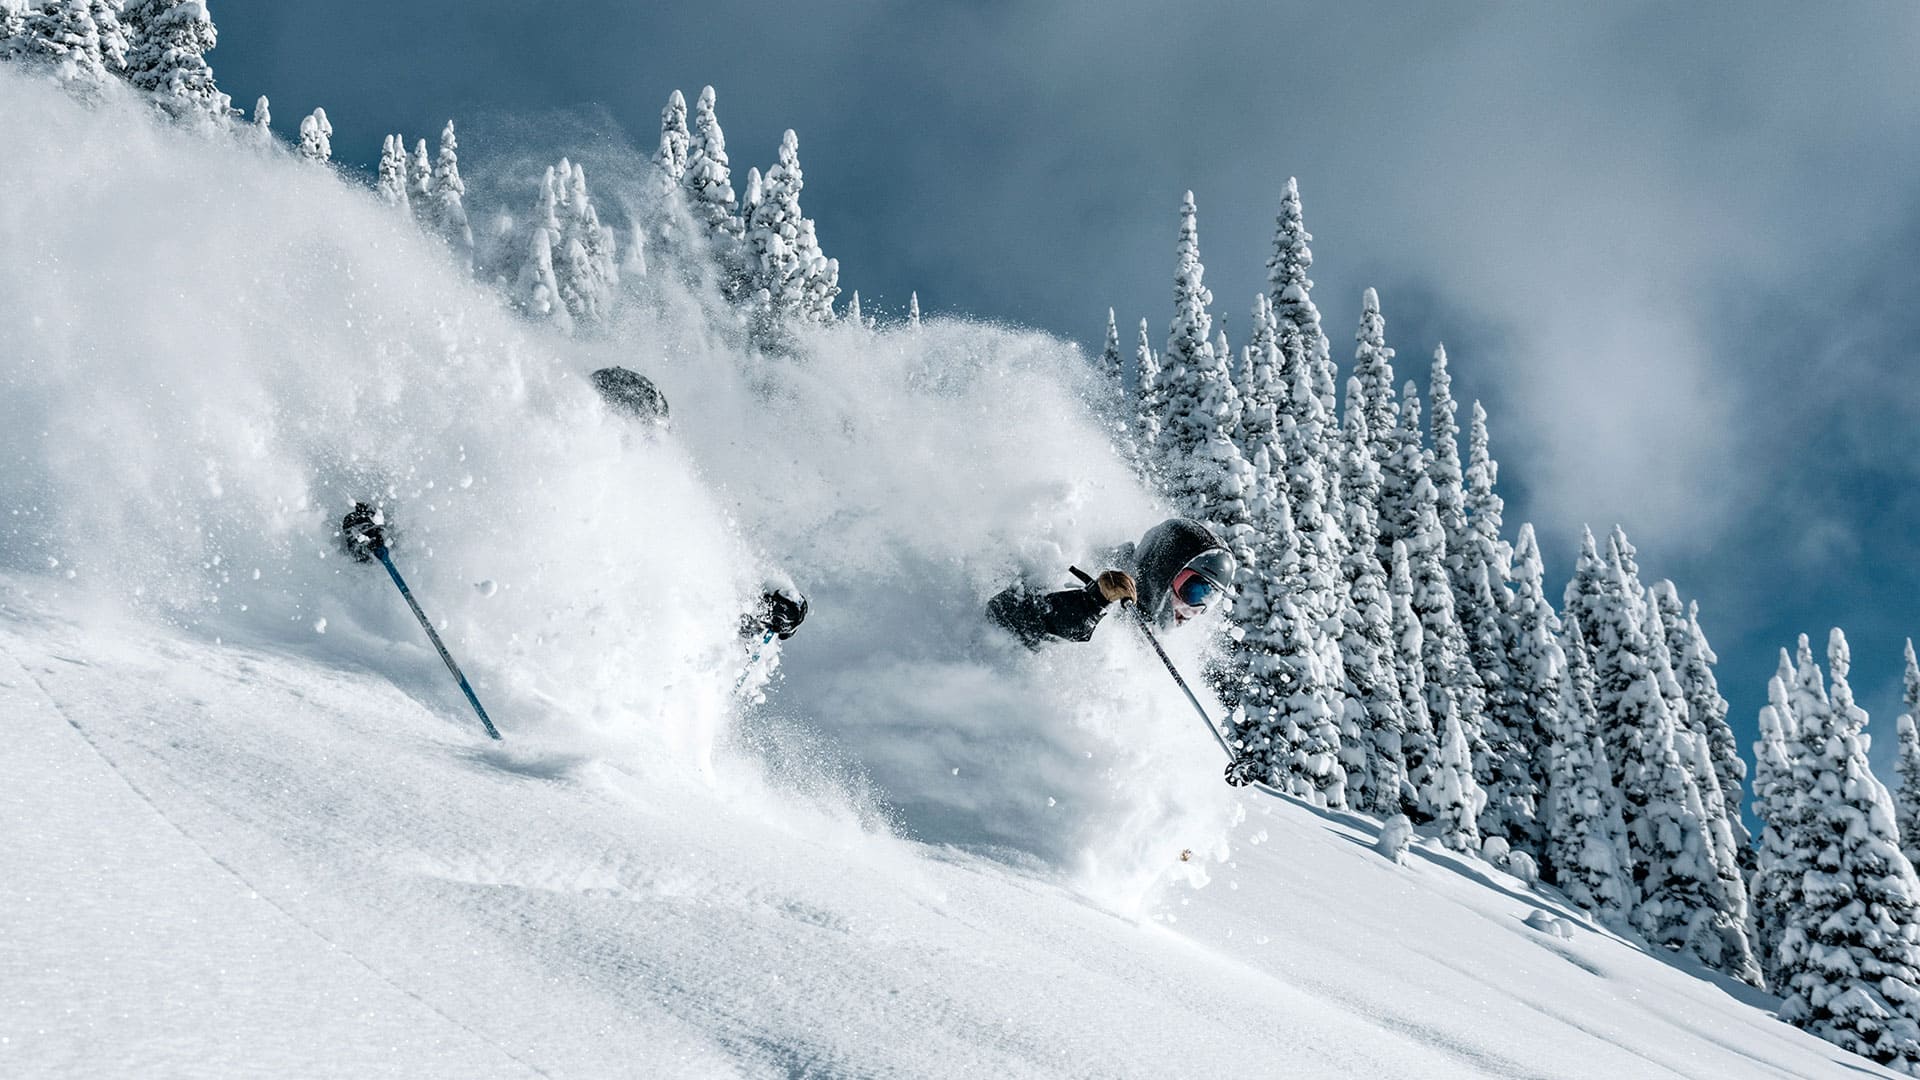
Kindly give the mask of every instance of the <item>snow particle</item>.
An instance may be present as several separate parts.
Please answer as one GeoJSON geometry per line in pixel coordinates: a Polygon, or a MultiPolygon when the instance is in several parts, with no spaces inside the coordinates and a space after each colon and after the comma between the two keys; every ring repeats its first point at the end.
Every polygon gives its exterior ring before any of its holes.
{"type": "Polygon", "coordinates": [[[327,630],[327,620],[324,616],[316,619],[313,625],[313,629],[316,634],[325,634],[327,630]]]}

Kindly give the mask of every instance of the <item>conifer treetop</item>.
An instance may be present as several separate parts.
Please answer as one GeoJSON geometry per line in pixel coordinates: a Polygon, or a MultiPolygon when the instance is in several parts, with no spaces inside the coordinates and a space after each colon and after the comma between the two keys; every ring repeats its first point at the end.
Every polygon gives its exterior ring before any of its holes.
{"type": "Polygon", "coordinates": [[[125,6],[122,20],[127,30],[126,78],[133,86],[152,95],[157,106],[178,120],[195,117],[223,121],[231,111],[230,98],[219,90],[205,55],[217,45],[217,32],[204,0],[133,0],[125,6]]]}
{"type": "Polygon", "coordinates": [[[681,183],[687,170],[690,136],[687,117],[687,106],[680,90],[674,89],[661,113],[661,135],[654,162],[661,171],[664,185],[668,191],[676,189],[681,183]]]}
{"type": "MultiPolygon", "coordinates": [[[[1399,411],[1395,402],[1395,376],[1392,364],[1394,350],[1386,345],[1384,320],[1377,291],[1370,287],[1363,292],[1363,310],[1356,336],[1356,348],[1353,374],[1362,390],[1358,405],[1365,413],[1368,427],[1373,438],[1376,459],[1384,468],[1393,451],[1393,435],[1399,411]]],[[[1353,408],[1356,403],[1350,398],[1348,408],[1353,408]]]]}

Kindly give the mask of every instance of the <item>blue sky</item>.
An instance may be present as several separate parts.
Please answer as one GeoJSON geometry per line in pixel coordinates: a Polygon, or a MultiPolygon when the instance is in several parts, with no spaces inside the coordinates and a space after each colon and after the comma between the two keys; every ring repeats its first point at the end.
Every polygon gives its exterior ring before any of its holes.
{"type": "Polygon", "coordinates": [[[1648,576],[1671,576],[1701,607],[1743,746],[1780,646],[1840,624],[1854,643],[1856,689],[1874,714],[1878,761],[1892,750],[1901,642],[1920,622],[1920,126],[1920,8],[1909,4],[1618,4],[1579,14],[1557,5],[1005,3],[776,5],[438,0],[272,4],[217,2],[216,74],[238,102],[269,94],[283,134],[315,104],[328,108],[338,159],[370,164],[385,132],[429,135],[456,118],[469,171],[532,152],[553,156],[626,141],[650,150],[667,93],[714,84],[736,171],[770,162],[784,127],[799,131],[809,215],[868,309],[900,310],[913,289],[926,307],[1041,327],[1096,347],[1109,304],[1128,328],[1147,317],[1157,341],[1168,323],[1176,206],[1184,189],[1196,191],[1208,281],[1237,343],[1258,290],[1283,180],[1299,176],[1315,250],[1315,294],[1339,358],[1349,358],[1362,287],[1379,287],[1402,377],[1421,377],[1435,344],[1447,343],[1459,396],[1487,401],[1511,522],[1536,521],[1555,581],[1569,574],[1580,524],[1627,526],[1648,576]]]}

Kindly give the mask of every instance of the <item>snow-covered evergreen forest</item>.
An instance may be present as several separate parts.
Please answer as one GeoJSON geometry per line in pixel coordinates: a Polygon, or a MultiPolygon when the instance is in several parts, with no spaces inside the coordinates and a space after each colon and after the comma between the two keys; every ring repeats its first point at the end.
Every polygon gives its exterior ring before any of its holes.
{"type": "MultiPolygon", "coordinates": [[[[1276,191],[1266,290],[1242,300],[1244,341],[1230,341],[1202,259],[1203,212],[1189,192],[1162,222],[1127,223],[1168,235],[1172,309],[1107,317],[1104,349],[1086,362],[1063,406],[1108,442],[1100,483],[1139,485],[1138,511],[1189,515],[1211,526],[1239,561],[1234,603],[1180,658],[1201,666],[1235,743],[1268,782],[1317,812],[1358,816],[1421,839],[1573,908],[1620,937],[1778,997],[1778,1018],[1896,1071],[1920,1076],[1920,667],[1908,642],[1897,789],[1885,787],[1868,766],[1867,718],[1849,687],[1850,646],[1840,629],[1782,650],[1749,764],[1730,726],[1703,613],[1676,582],[1642,579],[1636,548],[1620,526],[1591,528],[1558,576],[1530,524],[1506,521],[1496,454],[1499,417],[1454,396],[1445,346],[1390,343],[1387,302],[1369,289],[1351,336],[1320,318],[1303,193],[1292,179],[1276,191]],[[1765,825],[1751,835],[1743,807],[1765,825]]],[[[520,193],[510,205],[471,205],[463,170],[486,171],[488,147],[461,144],[451,119],[431,138],[390,133],[371,177],[331,163],[335,123],[322,106],[277,126],[264,96],[243,113],[219,90],[207,57],[218,37],[204,0],[0,0],[0,57],[95,110],[138,99],[163,137],[299,165],[321,184],[363,188],[373,217],[430,239],[443,262],[492,297],[503,319],[604,359],[619,357],[622,328],[638,319],[674,323],[688,339],[750,358],[738,382],[769,399],[815,400],[833,356],[896,357],[909,385],[946,392],[977,361],[964,319],[922,319],[918,293],[898,321],[864,314],[805,210],[800,138],[790,129],[759,165],[737,170],[714,87],[665,95],[656,149],[634,174],[600,177],[565,157],[531,175],[490,176],[488,190],[520,193]]],[[[773,543],[753,534],[773,514],[702,506],[683,535],[711,551],[670,567],[732,580],[720,561],[773,543]]],[[[464,445],[439,479],[321,453],[343,476],[384,477],[387,501],[429,503],[505,462],[469,463],[464,445]]],[[[879,424],[956,425],[951,446],[968,447],[968,416],[863,415],[856,400],[785,430],[826,439],[879,424]]],[[[143,607],[192,628],[205,575],[231,585],[217,554],[140,594],[143,607]]],[[[690,682],[727,638],[675,624],[629,643],[678,657],[690,682]]],[[[890,559],[856,480],[847,507],[811,523],[878,559],[890,559]]],[[[62,569],[55,525],[13,525],[6,562],[62,569]]],[[[515,691],[563,698],[619,677],[562,665],[515,691]]],[[[458,374],[543,399],[563,396],[518,355],[507,370],[458,374]]],[[[1027,818],[966,805],[982,847],[1007,848],[1027,818]]],[[[547,647],[575,631],[551,625],[526,637],[465,632],[464,644],[513,651],[547,647]]],[[[586,507],[599,499],[593,487],[543,480],[511,495],[586,507]]],[[[486,313],[440,326],[448,359],[495,332],[486,313]]],[[[1023,545],[995,531],[1024,571],[1074,547],[1069,535],[1023,545]]],[[[668,588],[640,570],[608,569],[620,552],[573,554],[638,593],[668,588]]],[[[1219,777],[1199,727],[1183,715],[1164,736],[1199,746],[1181,761],[1219,777]]],[[[289,587],[280,599],[249,601],[326,634],[289,587]]],[[[54,485],[42,477],[4,485],[16,517],[54,485]]],[[[693,486],[709,436],[689,436],[690,478],[656,477],[664,487],[693,486]]],[[[533,449],[545,477],[565,470],[570,450],[533,449]]],[[[286,529],[325,516],[291,503],[273,509],[286,529]]],[[[735,704],[718,693],[698,705],[712,729],[735,704]]],[[[1010,569],[1005,561],[978,569],[974,601],[1010,569]]],[[[998,443],[980,451],[1013,470],[1022,448],[998,443]]],[[[1049,473],[1032,483],[1068,492],[1079,478],[1049,473]]],[[[236,529],[226,521],[181,523],[190,535],[236,529]]],[[[964,673],[948,671],[947,694],[975,693],[964,673]]],[[[277,558],[323,544],[279,537],[277,558]]],[[[973,619],[964,606],[943,603],[928,617],[973,619]]],[[[238,484],[208,460],[205,485],[238,484]]],[[[420,357],[414,343],[393,343],[392,362],[420,357]]],[[[1038,348],[1013,339],[993,346],[1022,357],[1038,348]]],[[[898,468],[943,466],[903,451],[898,468]]],[[[38,385],[17,378],[8,391],[32,398],[38,385]]]]}

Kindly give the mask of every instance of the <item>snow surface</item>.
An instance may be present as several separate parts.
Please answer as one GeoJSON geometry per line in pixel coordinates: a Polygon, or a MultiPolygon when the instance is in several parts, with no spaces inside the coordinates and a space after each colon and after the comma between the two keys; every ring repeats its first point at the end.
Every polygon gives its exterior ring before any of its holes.
{"type": "MultiPolygon", "coordinates": [[[[1037,334],[941,319],[884,331],[831,327],[804,341],[805,360],[755,358],[695,314],[703,299],[666,285],[602,337],[571,341],[520,321],[405,219],[319,165],[157,127],[121,100],[84,110],[47,85],[0,72],[0,700],[0,1076],[605,1076],[1836,1076],[1885,1074],[1770,1018],[1765,996],[1642,953],[1581,921],[1549,894],[1420,841],[1400,867],[1374,854],[1375,825],[1225,788],[1216,751],[1139,641],[1109,626],[1090,645],[1031,656],[981,626],[979,603],[1017,572],[1051,576],[1158,519],[1086,413],[1089,376],[1074,350],[1037,334]],[[488,743],[382,574],[338,555],[327,534],[351,500],[374,495],[395,513],[398,561],[507,736],[488,743]],[[782,571],[803,585],[813,609],[763,707],[742,712],[731,691],[742,656],[734,622],[759,582],[782,571]],[[584,376],[612,362],[643,369],[673,401],[674,435],[649,439],[600,406],[584,376]],[[1575,925],[1568,941],[1526,927],[1536,908],[1575,925]]],[[[1204,635],[1188,630],[1168,642],[1191,671],[1204,635]]]]}

